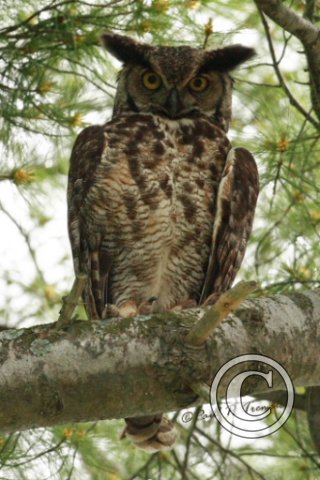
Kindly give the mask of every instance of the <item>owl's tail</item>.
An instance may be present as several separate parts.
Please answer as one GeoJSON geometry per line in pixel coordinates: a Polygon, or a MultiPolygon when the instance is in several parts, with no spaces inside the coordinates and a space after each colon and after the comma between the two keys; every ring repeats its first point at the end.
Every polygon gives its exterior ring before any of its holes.
{"type": "Polygon", "coordinates": [[[149,416],[130,418],[126,418],[126,427],[123,432],[121,438],[127,437],[131,439],[136,446],[150,452],[156,452],[160,450],[167,450],[172,449],[178,437],[178,433],[174,424],[164,416],[161,414],[153,416],[149,416]]]}

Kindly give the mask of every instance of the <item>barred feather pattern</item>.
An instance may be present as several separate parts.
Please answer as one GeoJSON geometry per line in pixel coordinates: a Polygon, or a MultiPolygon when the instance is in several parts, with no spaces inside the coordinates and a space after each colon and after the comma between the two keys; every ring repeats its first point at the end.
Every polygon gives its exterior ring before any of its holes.
{"type": "MultiPolygon", "coordinates": [[[[251,229],[258,192],[258,176],[253,156],[246,149],[233,149],[224,131],[206,117],[189,118],[173,120],[149,113],[125,112],[104,125],[86,128],[78,137],[71,156],[68,189],[68,221],[75,271],[88,274],[89,281],[84,294],[84,302],[89,318],[96,319],[104,317],[106,304],[120,306],[132,301],[138,306],[152,301],[152,311],[164,311],[191,300],[197,303],[204,303],[216,298],[231,285],[242,261],[251,229]]],[[[174,443],[173,427],[168,420],[160,415],[150,422],[150,417],[141,417],[140,422],[135,419],[127,419],[127,436],[137,438],[136,444],[156,450],[174,443]],[[161,432],[150,439],[137,435],[137,431],[142,430],[145,418],[144,432],[155,428],[161,432]]]]}

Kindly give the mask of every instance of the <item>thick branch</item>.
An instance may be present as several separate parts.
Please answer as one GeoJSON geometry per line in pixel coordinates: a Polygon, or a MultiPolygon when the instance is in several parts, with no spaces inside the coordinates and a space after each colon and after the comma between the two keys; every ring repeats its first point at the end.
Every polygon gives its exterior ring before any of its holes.
{"type": "MultiPolygon", "coordinates": [[[[253,352],[267,355],[283,365],[296,385],[314,385],[320,383],[319,321],[320,315],[320,291],[269,298],[263,298],[247,301],[221,324],[203,347],[188,346],[185,339],[191,328],[205,313],[205,309],[195,309],[183,312],[179,315],[165,314],[129,319],[116,319],[92,322],[77,321],[58,331],[55,324],[43,325],[27,329],[5,331],[0,334],[1,347],[0,388],[0,430],[9,431],[72,422],[146,415],[164,411],[176,410],[189,405],[197,399],[189,385],[201,382],[210,385],[215,374],[222,365],[235,356],[253,352]]],[[[260,392],[266,390],[266,382],[245,384],[244,394],[260,392]]],[[[281,386],[275,377],[273,387],[277,391],[281,386]]]]}

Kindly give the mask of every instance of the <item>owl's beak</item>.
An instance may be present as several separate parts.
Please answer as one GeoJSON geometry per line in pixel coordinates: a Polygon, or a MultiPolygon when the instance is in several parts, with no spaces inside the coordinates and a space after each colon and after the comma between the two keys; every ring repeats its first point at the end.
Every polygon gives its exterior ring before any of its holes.
{"type": "Polygon", "coordinates": [[[169,117],[172,118],[176,118],[181,110],[182,108],[182,104],[178,92],[174,87],[170,92],[168,97],[164,106],[165,107],[169,117]]]}

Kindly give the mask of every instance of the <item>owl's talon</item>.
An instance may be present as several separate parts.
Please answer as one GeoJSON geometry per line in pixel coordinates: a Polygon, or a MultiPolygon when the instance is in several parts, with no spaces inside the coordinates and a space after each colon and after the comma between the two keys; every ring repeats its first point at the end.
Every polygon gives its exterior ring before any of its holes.
{"type": "Polygon", "coordinates": [[[120,316],[119,310],[117,306],[113,304],[106,304],[104,309],[103,311],[102,318],[105,319],[105,318],[118,317],[120,316]]]}
{"type": "Polygon", "coordinates": [[[118,307],[119,313],[120,316],[124,318],[130,318],[135,316],[139,314],[138,309],[136,302],[133,300],[128,300],[128,301],[122,304],[118,307]]]}
{"type": "Polygon", "coordinates": [[[182,301],[180,304],[176,305],[169,310],[173,312],[179,312],[185,309],[188,309],[197,307],[198,304],[197,304],[196,300],[192,299],[189,299],[182,301]]]}
{"type": "Polygon", "coordinates": [[[154,297],[150,297],[147,301],[140,304],[138,308],[138,313],[142,315],[147,315],[153,312],[154,310],[154,306],[157,300],[157,297],[153,296],[154,297]]]}
{"type": "Polygon", "coordinates": [[[136,316],[139,313],[138,308],[135,301],[131,300],[128,301],[123,303],[119,306],[118,306],[114,304],[106,304],[103,313],[102,318],[119,317],[128,318],[136,316]]]}

